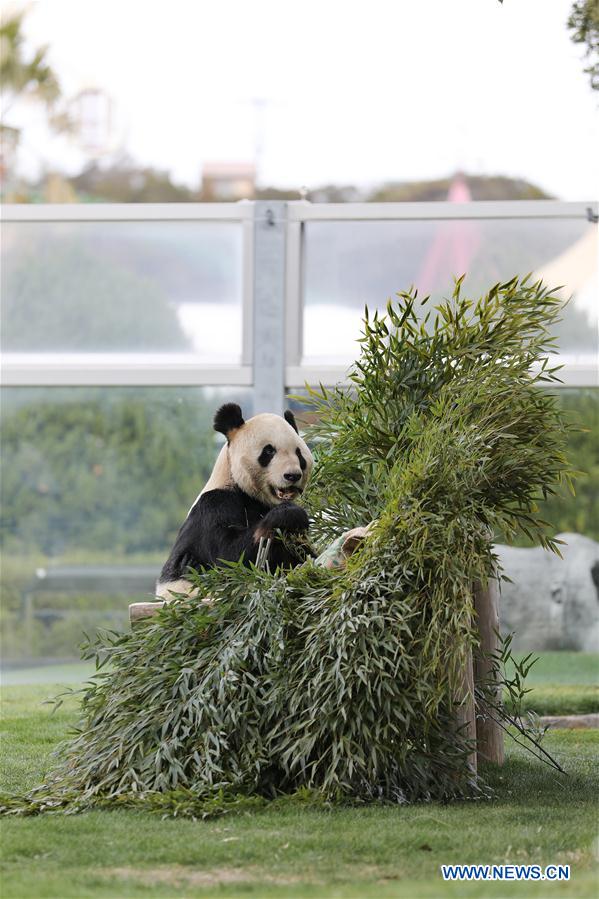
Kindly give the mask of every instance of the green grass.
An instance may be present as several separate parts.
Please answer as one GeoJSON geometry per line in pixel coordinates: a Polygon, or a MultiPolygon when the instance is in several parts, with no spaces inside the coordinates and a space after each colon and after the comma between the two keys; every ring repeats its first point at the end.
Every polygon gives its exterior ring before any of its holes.
{"type": "MultiPolygon", "coordinates": [[[[548,736],[546,745],[558,758],[569,774],[561,777],[511,745],[505,767],[489,775],[496,792],[494,800],[437,805],[319,810],[294,806],[203,822],[163,820],[158,816],[135,811],[95,812],[77,816],[55,815],[2,821],[3,866],[2,899],[66,899],[143,897],[274,897],[367,899],[397,897],[596,896],[597,881],[594,866],[599,778],[596,764],[599,731],[557,731],[548,736]],[[570,863],[572,880],[566,884],[521,884],[442,883],[439,870],[440,863],[570,863]]],[[[76,719],[77,699],[71,696],[55,714],[40,702],[56,689],[46,684],[7,687],[4,691],[4,732],[0,779],[2,787],[19,792],[41,781],[52,749],[76,719]]],[[[556,653],[542,663],[550,679],[575,664],[556,653]]]]}
{"type": "Polygon", "coordinates": [[[524,709],[531,709],[540,715],[562,715],[599,713],[599,655],[595,653],[555,652],[532,653],[539,658],[527,676],[526,683],[530,691],[524,698],[524,709]]]}
{"type": "Polygon", "coordinates": [[[532,667],[527,677],[527,684],[531,686],[552,684],[565,685],[599,685],[599,654],[590,652],[552,651],[544,651],[542,652],[533,652],[532,655],[538,657],[538,661],[532,667]]]}
{"type": "Polygon", "coordinates": [[[27,684],[54,684],[74,685],[80,683],[93,675],[95,668],[94,663],[82,662],[73,662],[69,663],[47,664],[21,668],[8,669],[2,672],[2,686],[9,686],[27,684]]]}
{"type": "Polygon", "coordinates": [[[589,714],[599,712],[599,688],[591,685],[568,685],[564,686],[552,684],[545,686],[536,686],[524,697],[523,706],[525,710],[532,710],[540,715],[556,715],[589,714]]]}

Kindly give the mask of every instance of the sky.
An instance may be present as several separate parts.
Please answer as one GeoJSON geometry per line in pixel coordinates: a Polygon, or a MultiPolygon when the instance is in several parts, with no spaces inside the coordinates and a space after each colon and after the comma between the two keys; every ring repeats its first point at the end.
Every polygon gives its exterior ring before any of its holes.
{"type": "MultiPolygon", "coordinates": [[[[460,169],[476,174],[500,174],[527,178],[561,200],[586,200],[598,197],[598,97],[583,70],[582,47],[573,44],[565,27],[572,0],[374,0],[40,0],[30,3],[25,32],[30,47],[49,44],[49,58],[68,98],[87,86],[105,89],[113,102],[114,124],[107,146],[112,150],[127,150],[137,162],[170,171],[174,180],[197,188],[205,161],[252,161],[257,153],[261,184],[312,188],[326,183],[372,185],[379,182],[440,178],[460,169]]],[[[88,159],[73,141],[50,136],[39,110],[24,106],[11,110],[10,124],[23,125],[22,172],[32,176],[49,167],[75,174],[88,159]]]]}

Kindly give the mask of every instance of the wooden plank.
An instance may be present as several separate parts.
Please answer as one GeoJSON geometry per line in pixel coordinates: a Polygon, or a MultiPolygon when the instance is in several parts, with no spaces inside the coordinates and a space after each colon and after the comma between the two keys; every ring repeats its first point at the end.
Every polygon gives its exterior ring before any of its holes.
{"type": "Polygon", "coordinates": [[[162,601],[156,602],[142,602],[134,603],[129,605],[129,614],[130,622],[132,626],[143,620],[155,616],[158,612],[166,603],[162,601]]]}

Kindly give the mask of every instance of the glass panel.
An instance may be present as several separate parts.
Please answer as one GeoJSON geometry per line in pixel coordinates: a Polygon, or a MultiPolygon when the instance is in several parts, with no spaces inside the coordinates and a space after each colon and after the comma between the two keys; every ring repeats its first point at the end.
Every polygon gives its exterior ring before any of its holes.
{"type": "Polygon", "coordinates": [[[468,272],[464,289],[476,296],[494,283],[531,272],[553,286],[563,285],[562,297],[574,297],[564,311],[564,319],[558,329],[561,352],[571,361],[592,363],[597,350],[597,325],[598,315],[597,228],[582,219],[527,219],[491,220],[463,219],[448,221],[308,222],[305,227],[305,300],[303,330],[303,362],[309,364],[348,364],[358,355],[355,340],[359,336],[364,305],[371,309],[384,308],[387,298],[415,284],[422,296],[430,294],[436,301],[451,290],[453,276],[468,272]]]}
{"type": "Polygon", "coordinates": [[[240,362],[242,344],[242,229],[238,223],[173,222],[165,221],[131,222],[96,222],[4,223],[2,245],[2,348],[8,352],[55,352],[66,353],[96,352],[197,353],[203,362],[240,362]]]}
{"type": "Polygon", "coordinates": [[[212,430],[212,419],[217,406],[230,400],[239,402],[246,417],[252,415],[253,395],[249,388],[5,388],[2,393],[2,583],[3,660],[8,664],[28,659],[77,658],[82,633],[100,625],[120,629],[127,625],[129,602],[152,598],[155,578],[169,553],[180,525],[207,479],[223,439],[212,430]]]}

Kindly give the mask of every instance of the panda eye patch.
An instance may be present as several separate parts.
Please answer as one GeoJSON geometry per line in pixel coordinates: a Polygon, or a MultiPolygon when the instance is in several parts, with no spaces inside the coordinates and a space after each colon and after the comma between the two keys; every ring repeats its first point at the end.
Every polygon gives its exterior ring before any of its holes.
{"type": "Polygon", "coordinates": [[[267,466],[275,454],[276,450],[271,444],[267,444],[263,449],[258,459],[259,464],[263,467],[267,466]]]}
{"type": "Polygon", "coordinates": [[[303,472],[306,468],[306,461],[303,456],[300,449],[298,448],[295,450],[299,460],[300,468],[303,472]]]}

